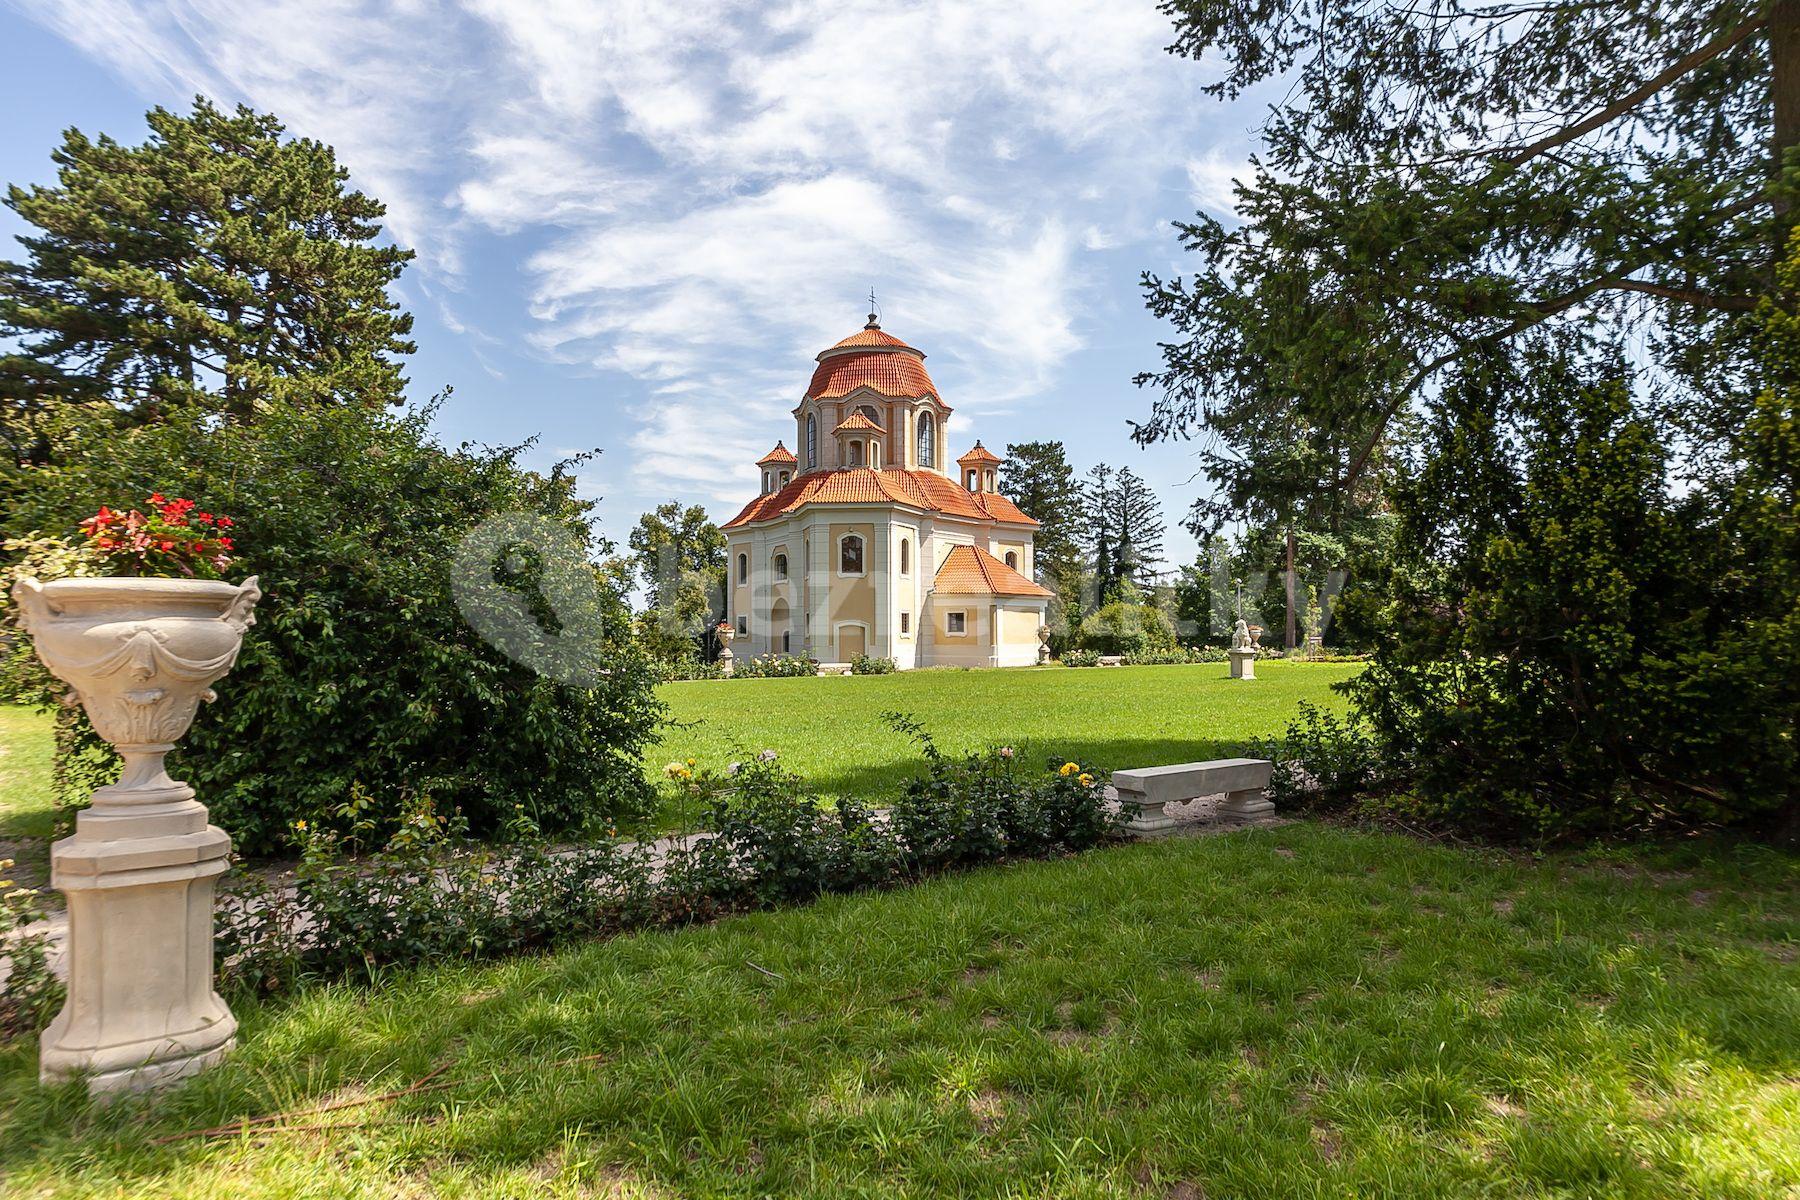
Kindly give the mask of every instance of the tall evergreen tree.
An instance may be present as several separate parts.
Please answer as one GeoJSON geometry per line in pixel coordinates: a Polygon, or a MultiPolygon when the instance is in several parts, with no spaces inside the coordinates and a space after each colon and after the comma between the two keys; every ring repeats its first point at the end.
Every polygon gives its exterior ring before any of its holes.
{"type": "Polygon", "coordinates": [[[197,406],[235,418],[248,418],[266,403],[396,402],[405,383],[398,357],[411,352],[411,319],[388,294],[412,251],[377,244],[384,205],[347,187],[347,174],[329,147],[307,139],[285,139],[280,121],[241,106],[228,114],[199,97],[186,117],[157,107],[148,114],[151,137],[135,147],[69,130],[53,157],[59,173],[53,186],[9,187],[5,202],[35,231],[21,237],[26,261],[0,264],[0,336],[14,347],[0,357],[0,430],[21,462],[44,462],[53,454],[46,423],[51,407],[71,404],[108,405],[126,425],[146,422],[175,407],[197,406]]]}
{"type": "Polygon", "coordinates": [[[1151,586],[1162,559],[1165,529],[1160,503],[1154,492],[1143,479],[1127,467],[1119,470],[1114,481],[1111,521],[1119,551],[1114,568],[1120,578],[1128,578],[1142,587],[1151,586]],[[1129,558],[1122,550],[1129,546],[1129,558]]]}
{"type": "Polygon", "coordinates": [[[1040,580],[1056,577],[1079,563],[1083,538],[1083,512],[1082,493],[1061,441],[1038,441],[1007,445],[1006,460],[1000,468],[999,485],[1000,491],[1040,524],[1034,539],[1034,557],[1040,580]]]}
{"type": "Polygon", "coordinates": [[[1089,545],[1092,549],[1094,604],[1102,603],[1117,576],[1114,554],[1114,528],[1112,518],[1114,469],[1107,464],[1097,463],[1088,471],[1083,487],[1083,510],[1089,545]]]}

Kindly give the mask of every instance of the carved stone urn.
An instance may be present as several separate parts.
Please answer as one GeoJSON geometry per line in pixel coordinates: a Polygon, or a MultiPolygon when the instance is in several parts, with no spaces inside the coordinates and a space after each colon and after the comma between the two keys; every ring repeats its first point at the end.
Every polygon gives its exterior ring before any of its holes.
{"type": "Polygon", "coordinates": [[[254,577],[241,584],[185,579],[87,578],[50,582],[23,579],[12,592],[41,662],[74,690],[97,732],[118,750],[124,763],[120,781],[95,790],[90,807],[77,814],[75,833],[52,846],[52,884],[66,895],[69,920],[67,1001],[40,1040],[40,1077],[45,1083],[84,1077],[91,1093],[148,1088],[202,1070],[220,1060],[232,1045],[237,1023],[213,985],[212,937],[215,881],[228,867],[229,837],[210,823],[192,788],[168,776],[163,758],[187,731],[201,701],[215,698],[210,686],[232,669],[261,592],[254,577]]]}

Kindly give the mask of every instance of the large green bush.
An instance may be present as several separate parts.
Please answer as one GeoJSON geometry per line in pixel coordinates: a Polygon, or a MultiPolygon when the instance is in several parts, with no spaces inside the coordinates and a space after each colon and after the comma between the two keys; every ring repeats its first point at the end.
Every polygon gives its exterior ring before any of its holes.
{"type": "MultiPolygon", "coordinates": [[[[486,642],[462,617],[451,588],[459,540],[487,517],[517,510],[551,519],[598,558],[605,548],[588,526],[589,503],[576,499],[568,473],[535,474],[518,465],[523,449],[446,449],[428,435],[429,410],[406,413],[361,406],[301,410],[270,404],[252,422],[224,421],[190,409],[131,430],[116,430],[104,416],[70,417],[59,427],[54,465],[0,468],[9,528],[67,535],[101,504],[133,504],[152,491],[188,496],[238,520],[236,578],[257,574],[265,594],[239,661],[170,761],[247,853],[272,852],[289,843],[296,819],[324,825],[354,796],[379,829],[394,829],[407,808],[427,798],[442,811],[460,811],[476,835],[489,834],[521,804],[535,824],[550,832],[646,809],[651,799],[638,760],[660,717],[651,670],[630,641],[630,614],[616,591],[596,585],[591,599],[606,635],[588,649],[604,672],[593,687],[570,686],[539,675],[486,642]]],[[[59,761],[94,763],[95,739],[78,714],[62,719],[59,761]]],[[[96,782],[93,770],[64,771],[65,789],[80,796],[96,782]]],[[[514,584],[542,607],[529,564],[514,584]]],[[[39,697],[47,702],[62,691],[39,672],[39,697]]]]}
{"type": "Polygon", "coordinates": [[[1081,624],[1078,639],[1080,647],[1104,655],[1132,655],[1150,651],[1175,649],[1178,644],[1172,619],[1156,605],[1119,600],[1104,605],[1086,617],[1081,624]]]}
{"type": "MultiPolygon", "coordinates": [[[[1792,811],[1796,769],[1794,624],[1760,617],[1793,612],[1792,581],[1773,574],[1746,534],[1752,527],[1703,487],[1678,495],[1668,488],[1670,450],[1658,425],[1633,409],[1617,368],[1577,368],[1546,352],[1520,372],[1497,360],[1447,391],[1422,459],[1397,492],[1405,547],[1391,578],[1350,602],[1379,609],[1373,622],[1387,630],[1368,669],[1349,684],[1383,772],[1430,816],[1505,836],[1625,831],[1670,825],[1766,823],[1792,811]]],[[[1791,540],[1792,481],[1785,492],[1791,540]]]]}

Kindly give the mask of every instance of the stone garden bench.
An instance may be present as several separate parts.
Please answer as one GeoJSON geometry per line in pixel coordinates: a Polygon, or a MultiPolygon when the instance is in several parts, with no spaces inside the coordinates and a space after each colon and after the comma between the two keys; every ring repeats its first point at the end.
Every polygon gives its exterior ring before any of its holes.
{"type": "Polygon", "coordinates": [[[1163,806],[1223,793],[1225,797],[1216,811],[1219,818],[1236,821],[1252,820],[1273,814],[1274,807],[1264,794],[1274,767],[1269,760],[1236,758],[1118,771],[1111,776],[1122,809],[1132,817],[1125,831],[1137,837],[1157,837],[1194,824],[1165,814],[1163,806]]]}

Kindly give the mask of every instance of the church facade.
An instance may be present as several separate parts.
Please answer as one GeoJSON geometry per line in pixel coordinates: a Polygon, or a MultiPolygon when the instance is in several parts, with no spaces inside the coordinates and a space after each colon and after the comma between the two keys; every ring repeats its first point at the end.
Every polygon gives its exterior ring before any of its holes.
{"type": "Polygon", "coordinates": [[[795,449],[781,442],[758,462],[761,493],[722,527],[728,538],[727,619],[738,633],[733,649],[746,655],[802,655],[827,663],[848,663],[858,655],[893,658],[901,669],[928,666],[1013,666],[1035,664],[1049,592],[1032,581],[1034,520],[996,490],[1000,458],[978,443],[951,465],[948,458],[951,413],[925,369],[923,353],[884,331],[873,313],[863,329],[819,354],[809,386],[793,412],[795,449]]]}

